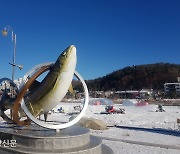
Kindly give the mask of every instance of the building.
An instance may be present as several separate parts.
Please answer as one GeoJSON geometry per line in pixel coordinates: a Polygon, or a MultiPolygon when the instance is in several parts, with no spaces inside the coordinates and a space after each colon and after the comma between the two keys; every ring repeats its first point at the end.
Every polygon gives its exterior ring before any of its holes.
{"type": "Polygon", "coordinates": [[[126,98],[131,99],[147,99],[152,96],[153,90],[151,89],[143,89],[139,91],[137,90],[133,90],[123,91],[119,91],[115,92],[116,97],[119,98],[121,98],[128,99],[126,98]]]}
{"type": "Polygon", "coordinates": [[[14,80],[14,82],[17,86],[19,90],[21,83],[23,80],[22,78],[18,78],[18,80],[14,80]]]}
{"type": "Polygon", "coordinates": [[[164,89],[165,93],[173,92],[178,93],[180,92],[180,83],[165,83],[164,85],[164,89]]]}

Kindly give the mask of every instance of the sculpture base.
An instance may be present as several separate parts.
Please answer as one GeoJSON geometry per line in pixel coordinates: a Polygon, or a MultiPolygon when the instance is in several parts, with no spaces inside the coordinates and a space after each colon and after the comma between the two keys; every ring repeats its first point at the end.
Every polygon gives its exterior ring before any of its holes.
{"type": "Polygon", "coordinates": [[[0,126],[0,153],[6,154],[17,153],[26,153],[28,154],[33,153],[31,154],[38,153],[36,154],[45,153],[67,153],[72,154],[70,153],[77,154],[110,154],[114,152],[111,149],[105,145],[103,145],[101,139],[91,135],[89,129],[84,128],[77,126],[72,126],[68,128],[62,130],[61,129],[59,133],[54,130],[46,129],[33,124],[27,127],[20,127],[9,124],[1,123],[0,126]]]}

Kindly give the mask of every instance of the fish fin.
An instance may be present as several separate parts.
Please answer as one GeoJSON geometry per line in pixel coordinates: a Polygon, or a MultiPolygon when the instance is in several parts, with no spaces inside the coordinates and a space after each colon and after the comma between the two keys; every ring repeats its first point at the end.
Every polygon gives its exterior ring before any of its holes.
{"type": "Polygon", "coordinates": [[[70,93],[74,95],[75,94],[73,88],[72,84],[70,84],[70,86],[68,90],[70,93]]]}
{"type": "Polygon", "coordinates": [[[31,102],[29,103],[31,108],[31,109],[33,113],[34,116],[35,114],[35,112],[32,106],[31,102]]]}
{"type": "Polygon", "coordinates": [[[46,123],[47,121],[48,113],[44,113],[44,117],[46,123]]]}

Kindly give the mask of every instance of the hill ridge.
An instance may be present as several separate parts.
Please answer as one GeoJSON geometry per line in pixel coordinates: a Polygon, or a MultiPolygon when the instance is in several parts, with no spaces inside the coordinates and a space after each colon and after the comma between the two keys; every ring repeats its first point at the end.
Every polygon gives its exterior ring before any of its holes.
{"type": "Polygon", "coordinates": [[[102,77],[97,78],[93,80],[86,80],[87,86],[88,84],[88,89],[94,91],[101,91],[116,90],[114,91],[121,90],[132,90],[151,89],[162,90],[165,82],[177,82],[177,77],[179,77],[180,75],[180,64],[168,63],[164,63],[160,62],[162,63],[147,64],[128,66],[123,68],[112,72],[102,77]]]}

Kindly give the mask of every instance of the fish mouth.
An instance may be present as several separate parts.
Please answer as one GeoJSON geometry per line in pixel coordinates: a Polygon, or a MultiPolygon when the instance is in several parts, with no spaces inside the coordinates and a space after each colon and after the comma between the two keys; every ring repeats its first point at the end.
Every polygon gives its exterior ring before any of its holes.
{"type": "Polygon", "coordinates": [[[76,47],[74,45],[70,45],[67,49],[65,49],[63,53],[61,55],[60,60],[59,58],[61,66],[60,68],[61,72],[66,72],[67,70],[71,70],[71,67],[72,69],[75,65],[77,60],[76,53],[76,47]]]}
{"type": "MultiPolygon", "coordinates": [[[[69,57],[69,63],[71,66],[71,61],[72,63],[76,63],[76,47],[73,45],[71,45],[70,48],[71,53],[69,57]]],[[[69,65],[69,67],[70,67],[70,66],[69,65]]]]}
{"type": "MultiPolygon", "coordinates": [[[[62,58],[60,57],[67,58],[68,58],[72,56],[76,56],[76,47],[73,45],[71,45],[65,49],[61,54],[59,58],[62,58]]],[[[59,60],[60,60],[61,59],[59,59],[59,60]]]]}
{"type": "Polygon", "coordinates": [[[72,50],[70,51],[76,53],[76,47],[74,45],[70,45],[69,48],[72,50]]]}
{"type": "Polygon", "coordinates": [[[76,57],[76,47],[74,45],[70,45],[67,49],[67,50],[69,53],[68,52],[69,58],[76,57]]]}

